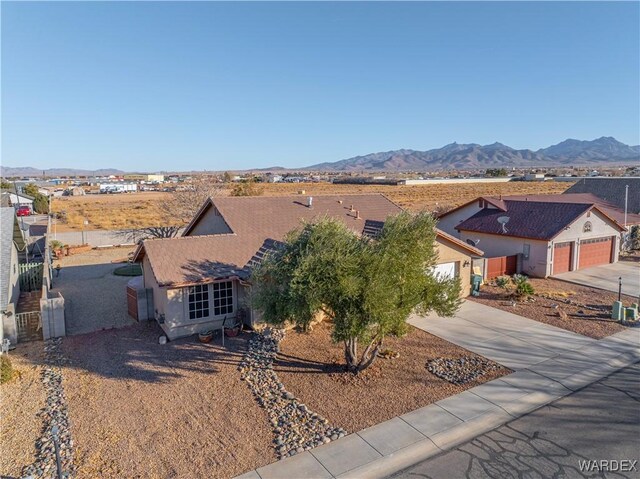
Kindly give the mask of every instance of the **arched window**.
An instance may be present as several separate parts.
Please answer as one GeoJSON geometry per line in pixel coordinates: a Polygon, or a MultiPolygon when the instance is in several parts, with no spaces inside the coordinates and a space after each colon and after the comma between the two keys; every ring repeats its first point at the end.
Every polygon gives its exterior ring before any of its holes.
{"type": "Polygon", "coordinates": [[[588,221],[584,224],[583,228],[583,232],[587,233],[592,231],[592,223],[588,221]]]}

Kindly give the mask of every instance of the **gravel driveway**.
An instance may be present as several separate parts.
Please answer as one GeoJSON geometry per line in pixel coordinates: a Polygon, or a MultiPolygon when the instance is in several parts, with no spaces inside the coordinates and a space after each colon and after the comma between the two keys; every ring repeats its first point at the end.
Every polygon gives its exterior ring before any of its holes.
{"type": "Polygon", "coordinates": [[[132,248],[112,248],[114,249],[95,250],[54,261],[54,266],[59,263],[62,267],[59,278],[54,270],[53,287],[53,294],[60,292],[65,299],[65,315],[67,335],[83,334],[99,330],[115,328],[134,324],[134,320],[127,314],[126,291],[126,284],[132,278],[128,277],[115,276],[112,271],[123,264],[112,263],[112,260],[125,259],[132,248]]]}

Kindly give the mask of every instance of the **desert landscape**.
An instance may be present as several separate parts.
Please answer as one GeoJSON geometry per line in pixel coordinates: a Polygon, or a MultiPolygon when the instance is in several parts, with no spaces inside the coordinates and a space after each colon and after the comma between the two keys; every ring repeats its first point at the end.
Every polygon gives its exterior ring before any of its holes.
{"type": "MultiPolygon", "coordinates": [[[[443,211],[456,207],[479,196],[488,195],[559,194],[569,188],[573,182],[540,182],[474,183],[451,186],[446,184],[400,186],[374,185],[348,185],[325,183],[294,183],[262,184],[258,187],[264,196],[282,196],[299,194],[303,190],[305,195],[340,195],[370,193],[381,193],[404,208],[416,211],[425,209],[443,211]]],[[[133,194],[94,195],[54,198],[52,205],[52,211],[67,218],[57,222],[57,232],[81,230],[85,218],[89,223],[86,229],[101,229],[108,230],[141,228],[165,224],[168,219],[164,217],[158,205],[174,194],[167,192],[141,192],[133,194]]],[[[231,186],[220,189],[220,194],[228,196],[231,192],[231,186]]]]}

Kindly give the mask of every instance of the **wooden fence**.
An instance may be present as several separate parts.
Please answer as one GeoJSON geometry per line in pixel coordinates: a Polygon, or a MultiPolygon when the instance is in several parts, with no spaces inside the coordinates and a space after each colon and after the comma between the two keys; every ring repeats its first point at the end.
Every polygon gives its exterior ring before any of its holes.
{"type": "Polygon", "coordinates": [[[506,256],[490,258],[486,258],[486,270],[485,279],[491,279],[505,275],[512,275],[517,273],[517,265],[518,255],[514,255],[510,256],[506,256]]]}

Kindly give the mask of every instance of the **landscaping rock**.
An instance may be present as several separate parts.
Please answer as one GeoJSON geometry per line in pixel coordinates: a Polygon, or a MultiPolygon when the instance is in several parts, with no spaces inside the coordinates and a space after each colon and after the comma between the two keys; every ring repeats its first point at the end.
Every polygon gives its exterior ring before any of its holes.
{"type": "Polygon", "coordinates": [[[460,385],[470,382],[491,371],[499,369],[500,366],[483,358],[466,356],[457,359],[447,358],[437,358],[427,362],[426,367],[429,372],[453,384],[460,385]]]}
{"type": "Polygon", "coordinates": [[[345,435],[346,431],[329,425],[328,420],[313,412],[303,403],[297,400],[293,394],[285,390],[273,369],[273,362],[277,355],[279,342],[284,338],[285,331],[280,329],[266,328],[260,334],[256,334],[249,342],[249,347],[239,367],[240,376],[249,386],[259,405],[265,409],[268,415],[273,429],[274,439],[274,447],[279,458],[283,459],[337,439],[345,435]]]}
{"type": "Polygon", "coordinates": [[[36,458],[33,464],[25,467],[22,472],[23,477],[42,478],[57,477],[57,470],[53,432],[56,427],[57,432],[59,452],[62,468],[62,472],[67,474],[67,477],[72,477],[75,472],[73,464],[73,442],[71,438],[66,400],[62,383],[63,379],[61,367],[66,361],[61,352],[61,337],[45,341],[45,365],[43,369],[41,379],[46,392],[46,398],[45,407],[38,413],[43,422],[42,436],[36,442],[36,458]]]}

